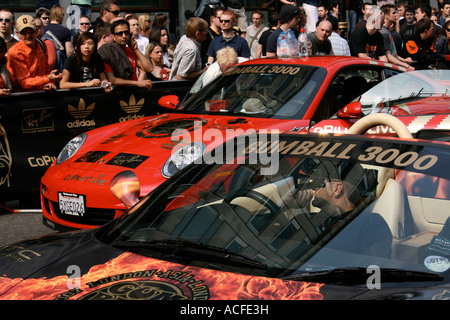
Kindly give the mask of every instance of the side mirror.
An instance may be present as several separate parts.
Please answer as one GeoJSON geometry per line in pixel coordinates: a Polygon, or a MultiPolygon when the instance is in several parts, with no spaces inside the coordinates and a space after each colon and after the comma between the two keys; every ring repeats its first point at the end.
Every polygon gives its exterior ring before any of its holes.
{"type": "Polygon", "coordinates": [[[359,101],[355,101],[348,104],[338,111],[338,117],[341,118],[361,118],[362,114],[361,109],[361,105],[359,101]]]}
{"type": "Polygon", "coordinates": [[[174,95],[166,95],[168,96],[164,96],[159,99],[158,103],[161,107],[171,109],[176,109],[180,101],[179,100],[178,96],[174,95]]]}

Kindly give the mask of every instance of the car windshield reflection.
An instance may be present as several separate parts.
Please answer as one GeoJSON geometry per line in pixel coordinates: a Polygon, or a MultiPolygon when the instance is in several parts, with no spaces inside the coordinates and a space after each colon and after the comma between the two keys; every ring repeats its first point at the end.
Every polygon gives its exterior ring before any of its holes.
{"type": "Polygon", "coordinates": [[[254,144],[250,147],[234,147],[236,158],[230,162],[192,165],[176,178],[169,181],[147,197],[123,216],[102,240],[112,244],[117,244],[144,255],[183,264],[248,274],[284,278],[307,272],[353,267],[364,268],[374,265],[384,268],[436,273],[449,270],[448,260],[439,265],[427,258],[432,257],[445,257],[445,250],[434,242],[450,234],[448,203],[450,199],[450,184],[448,170],[442,170],[441,164],[445,163],[447,150],[440,154],[434,149],[402,144],[388,140],[374,144],[367,140],[357,142],[343,137],[325,138],[316,136],[305,138],[292,135],[281,137],[280,141],[254,144]],[[264,148],[277,155],[276,162],[271,163],[256,161],[252,152],[259,153],[264,148]],[[242,256],[229,260],[216,257],[218,249],[242,256]],[[206,254],[202,249],[213,250],[214,255],[206,254]],[[197,253],[201,245],[203,256],[197,253]]]}
{"type": "Polygon", "coordinates": [[[201,113],[220,113],[224,115],[230,115],[253,116],[267,118],[287,119],[305,112],[324,80],[326,73],[325,69],[311,66],[279,65],[244,66],[235,67],[228,70],[218,79],[201,90],[187,101],[180,110],[184,112],[201,113]]]}
{"type": "MultiPolygon", "coordinates": [[[[409,110],[402,104],[432,97],[437,98],[448,99],[450,92],[450,70],[422,70],[420,71],[415,71],[400,73],[381,82],[369,89],[357,99],[361,104],[363,114],[365,115],[382,112],[394,115],[427,113],[427,111],[421,111],[417,108],[423,108],[423,106],[408,106],[409,110]]],[[[442,108],[441,112],[449,112],[448,105],[442,108]]],[[[433,113],[440,113],[439,109],[434,106],[433,113]]]]}

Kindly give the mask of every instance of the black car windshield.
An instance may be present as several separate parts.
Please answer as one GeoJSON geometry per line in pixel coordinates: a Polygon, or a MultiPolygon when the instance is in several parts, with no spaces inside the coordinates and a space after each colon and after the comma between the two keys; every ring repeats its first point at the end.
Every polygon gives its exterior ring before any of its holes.
{"type": "Polygon", "coordinates": [[[223,75],[189,99],[181,108],[181,112],[198,113],[202,114],[209,113],[219,113],[224,115],[239,114],[246,116],[269,118],[288,119],[294,117],[301,117],[306,111],[324,81],[326,73],[326,69],[312,66],[296,65],[240,65],[226,71],[223,75]]]}
{"type": "Polygon", "coordinates": [[[396,140],[351,139],[347,136],[321,137],[314,135],[282,135],[261,140],[229,141],[222,153],[216,153],[213,160],[205,158],[203,164],[194,164],[147,196],[120,219],[102,236],[102,240],[112,245],[160,259],[184,264],[233,272],[282,278],[310,272],[346,268],[365,268],[372,266],[438,274],[449,270],[450,214],[448,207],[450,199],[449,146],[436,147],[430,142],[418,144],[396,140]],[[234,161],[219,158],[231,154],[235,154],[234,161]],[[204,252],[211,249],[214,255],[204,252]],[[220,256],[219,252],[230,254],[220,256]]]}

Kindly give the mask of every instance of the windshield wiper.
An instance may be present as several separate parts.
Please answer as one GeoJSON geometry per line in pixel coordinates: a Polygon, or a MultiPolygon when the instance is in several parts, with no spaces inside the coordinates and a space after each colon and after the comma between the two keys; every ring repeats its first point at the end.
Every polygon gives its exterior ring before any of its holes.
{"type": "Polygon", "coordinates": [[[186,240],[170,239],[166,239],[162,240],[153,240],[144,242],[140,241],[120,241],[111,243],[112,247],[129,248],[146,248],[158,251],[168,252],[172,256],[178,254],[186,258],[186,256],[200,260],[211,260],[229,265],[255,268],[260,269],[268,269],[267,265],[241,254],[222,248],[204,244],[199,242],[195,242],[186,240]]]}
{"type": "MultiPolygon", "coordinates": [[[[284,278],[284,280],[288,280],[312,282],[331,284],[352,285],[365,284],[372,274],[366,270],[368,268],[352,267],[346,268],[338,268],[330,270],[310,272],[307,272],[291,276],[284,278]]],[[[382,283],[401,282],[418,282],[439,281],[443,281],[443,277],[436,274],[392,268],[380,268],[380,280],[382,283]]]]}

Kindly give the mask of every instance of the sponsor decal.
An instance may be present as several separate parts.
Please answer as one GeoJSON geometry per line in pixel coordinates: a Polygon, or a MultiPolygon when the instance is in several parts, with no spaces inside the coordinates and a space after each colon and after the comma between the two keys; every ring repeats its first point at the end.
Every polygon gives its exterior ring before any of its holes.
{"type": "Polygon", "coordinates": [[[262,66],[252,66],[229,69],[230,71],[226,72],[227,75],[242,74],[258,74],[262,73],[279,74],[283,74],[296,75],[303,69],[299,66],[284,66],[264,65],[262,66]]]}
{"type": "MultiPolygon", "coordinates": [[[[78,300],[184,300],[188,299],[197,300],[208,300],[210,295],[207,287],[202,280],[198,280],[191,274],[174,270],[160,271],[153,269],[154,270],[136,271],[114,275],[90,282],[86,284],[90,289],[95,289],[79,297],[78,300]],[[159,278],[165,281],[144,279],[141,278],[159,278]],[[141,280],[128,280],[137,278],[141,280]]],[[[74,288],[54,299],[56,300],[65,300],[75,295],[84,292],[79,288],[74,288]]]]}
{"type": "Polygon", "coordinates": [[[104,174],[101,174],[97,177],[88,176],[72,175],[66,175],[63,180],[65,181],[69,181],[86,182],[94,184],[103,185],[108,181],[104,179],[103,180],[104,174]]]}
{"type": "Polygon", "coordinates": [[[102,158],[110,153],[111,152],[105,151],[92,151],[88,152],[73,162],[83,162],[94,163],[98,161],[102,158]]]}
{"type": "Polygon", "coordinates": [[[137,154],[120,153],[107,162],[106,163],[106,164],[124,167],[134,169],[136,168],[147,159],[149,158],[148,156],[136,155],[137,154]]]}
{"type": "Polygon", "coordinates": [[[319,291],[323,284],[294,281],[285,281],[280,279],[260,277],[223,272],[217,270],[192,267],[146,257],[128,252],[125,252],[103,264],[92,266],[88,272],[84,274],[59,275],[52,278],[47,277],[22,279],[16,278],[8,278],[6,274],[0,277],[0,292],[5,292],[0,298],[7,300],[11,299],[70,300],[81,299],[100,300],[131,299],[135,300],[166,299],[179,299],[206,300],[210,299],[247,300],[253,299],[300,300],[323,299],[323,294],[319,291]],[[79,286],[72,286],[75,282],[79,286]]]}
{"type": "Polygon", "coordinates": [[[43,108],[29,109],[23,109],[22,114],[23,114],[22,119],[22,130],[24,134],[34,133],[51,132],[55,130],[54,125],[54,108],[48,107],[43,108]]]}
{"type": "Polygon", "coordinates": [[[333,159],[340,159],[344,160],[354,158],[363,163],[367,163],[381,165],[386,165],[400,169],[407,167],[411,170],[422,171],[428,170],[434,167],[440,158],[433,154],[421,154],[415,150],[409,149],[405,151],[400,150],[398,146],[391,144],[382,146],[378,145],[362,144],[342,142],[334,142],[317,140],[293,141],[279,140],[268,142],[261,146],[258,141],[252,143],[244,149],[243,154],[278,152],[281,154],[288,154],[294,156],[300,156],[323,157],[333,159]]]}

